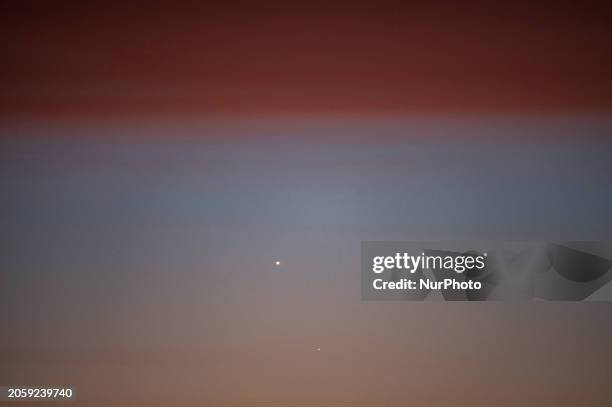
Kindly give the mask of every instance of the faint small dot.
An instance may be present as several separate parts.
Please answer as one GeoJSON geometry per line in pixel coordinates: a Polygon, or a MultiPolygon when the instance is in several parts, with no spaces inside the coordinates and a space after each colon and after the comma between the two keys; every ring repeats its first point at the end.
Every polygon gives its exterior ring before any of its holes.
{"type": "Polygon", "coordinates": [[[321,351],[321,348],[319,347],[316,348],[317,351],[321,351]]]}

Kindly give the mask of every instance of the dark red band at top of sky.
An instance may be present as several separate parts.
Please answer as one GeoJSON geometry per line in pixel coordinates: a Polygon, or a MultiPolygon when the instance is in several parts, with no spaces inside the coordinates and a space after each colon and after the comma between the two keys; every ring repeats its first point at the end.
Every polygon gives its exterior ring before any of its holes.
{"type": "Polygon", "coordinates": [[[612,20],[605,8],[590,4],[523,7],[472,3],[459,8],[448,3],[421,7],[351,4],[331,6],[323,2],[286,6],[251,6],[244,4],[225,6],[184,6],[146,2],[128,7],[119,2],[104,2],[97,6],[27,5],[17,2],[2,6],[0,84],[0,118],[160,116],[222,114],[334,114],[504,112],[608,112],[612,106],[612,20]]]}

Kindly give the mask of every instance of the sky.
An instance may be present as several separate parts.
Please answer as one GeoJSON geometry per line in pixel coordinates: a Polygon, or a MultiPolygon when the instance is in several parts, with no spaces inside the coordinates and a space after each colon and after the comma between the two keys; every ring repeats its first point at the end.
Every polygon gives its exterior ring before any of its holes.
{"type": "Polygon", "coordinates": [[[0,385],[68,384],[77,387],[77,405],[267,406],[290,403],[295,406],[450,405],[509,406],[527,402],[545,406],[610,405],[611,305],[605,302],[448,303],[368,302],[360,298],[360,242],[366,240],[609,240],[612,223],[612,159],[610,13],[596,4],[527,6],[495,4],[410,6],[310,3],[257,5],[244,2],[218,5],[107,2],[87,5],[2,2],[0,35],[4,63],[0,64],[0,290],[0,385]]]}
{"type": "Polygon", "coordinates": [[[554,5],[513,2],[469,2],[458,5],[447,2],[432,2],[425,5],[401,5],[385,2],[266,2],[181,3],[147,2],[46,5],[4,1],[0,36],[4,57],[1,69],[2,117],[22,116],[29,112],[34,116],[84,118],[172,116],[291,114],[360,115],[370,113],[423,114],[481,112],[600,112],[610,107],[610,11],[599,3],[558,2],[554,5]]]}

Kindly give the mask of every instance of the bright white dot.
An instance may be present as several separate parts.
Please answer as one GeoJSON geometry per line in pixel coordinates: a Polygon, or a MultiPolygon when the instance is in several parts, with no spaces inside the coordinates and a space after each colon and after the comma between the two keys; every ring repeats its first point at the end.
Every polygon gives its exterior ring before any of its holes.
{"type": "Polygon", "coordinates": [[[277,266],[281,266],[279,265],[281,264],[279,260],[276,260],[274,264],[277,266]]]}

